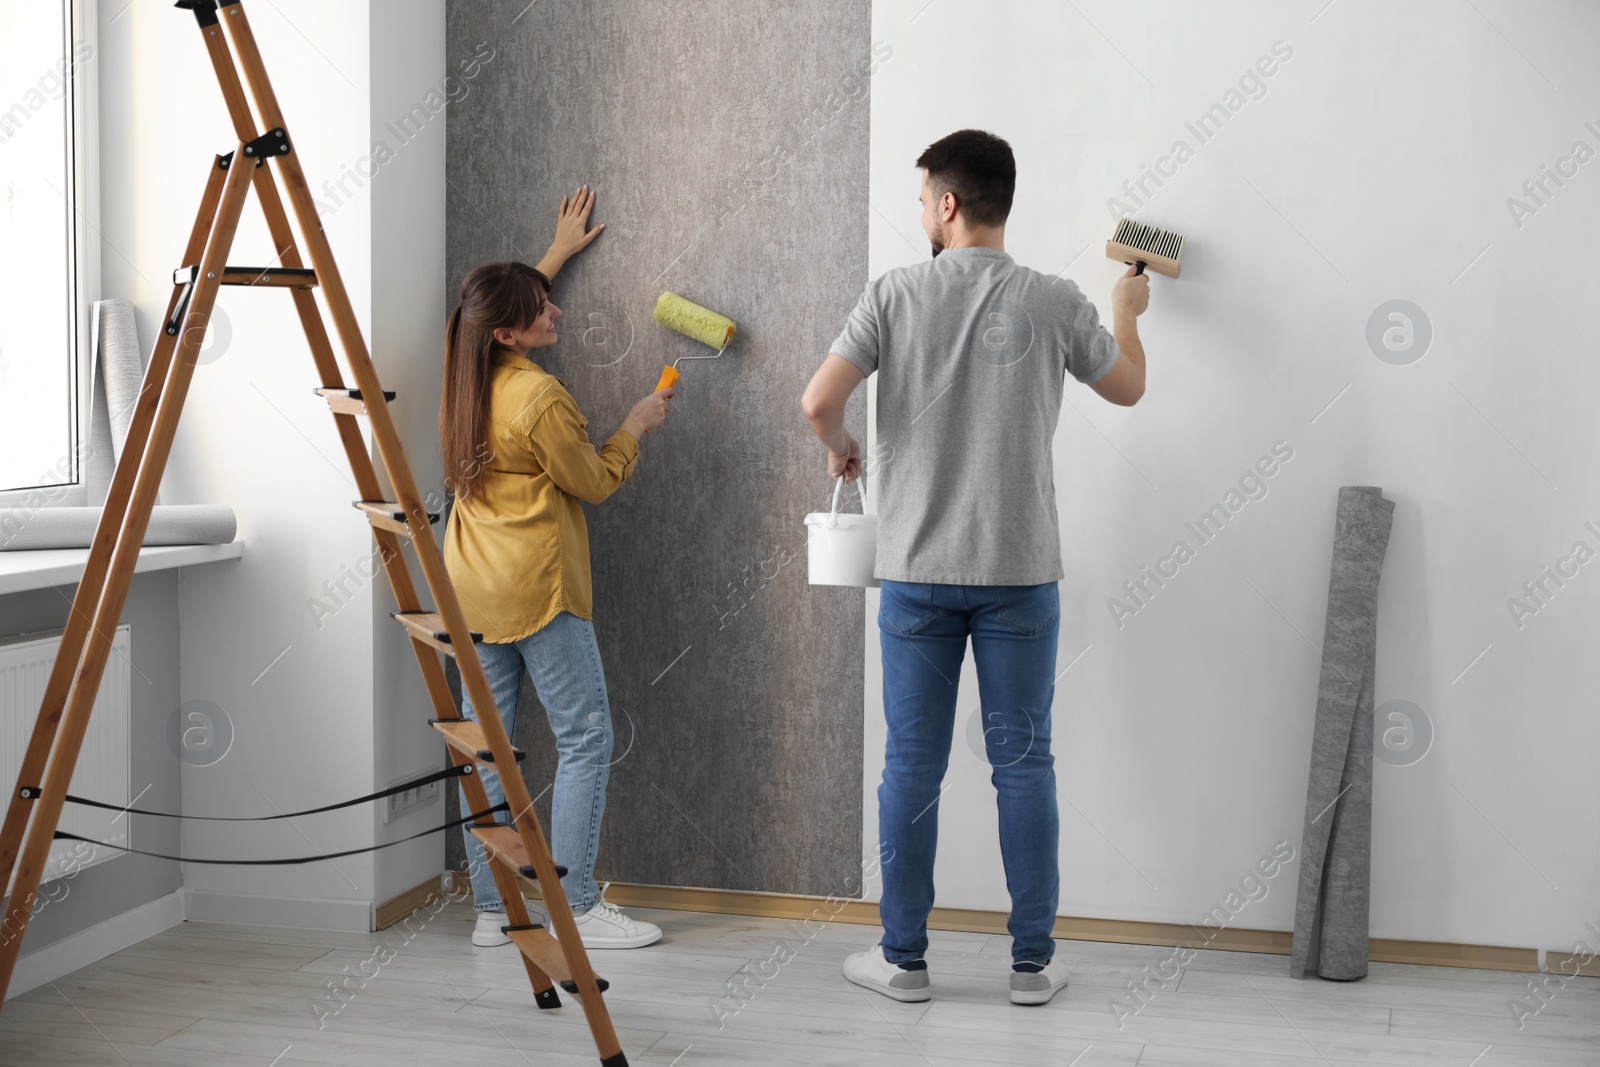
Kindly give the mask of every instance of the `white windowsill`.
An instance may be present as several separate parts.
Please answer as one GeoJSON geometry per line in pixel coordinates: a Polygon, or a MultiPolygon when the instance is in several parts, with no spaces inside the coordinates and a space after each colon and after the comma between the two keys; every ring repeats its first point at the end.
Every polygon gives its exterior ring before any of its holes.
{"type": "MultiPolygon", "coordinates": [[[[91,551],[86,549],[0,551],[0,595],[77,583],[91,551]]],[[[146,546],[141,549],[135,568],[137,574],[242,557],[245,543],[237,540],[228,544],[161,546],[146,546]]]]}

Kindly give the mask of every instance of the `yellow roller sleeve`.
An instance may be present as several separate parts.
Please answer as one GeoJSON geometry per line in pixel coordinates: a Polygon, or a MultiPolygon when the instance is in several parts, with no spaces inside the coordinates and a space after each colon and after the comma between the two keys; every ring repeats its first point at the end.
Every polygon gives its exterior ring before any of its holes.
{"type": "Polygon", "coordinates": [[[736,328],[732,320],[670,292],[664,292],[659,298],[654,311],[654,317],[657,322],[720,351],[731,341],[736,328]]]}

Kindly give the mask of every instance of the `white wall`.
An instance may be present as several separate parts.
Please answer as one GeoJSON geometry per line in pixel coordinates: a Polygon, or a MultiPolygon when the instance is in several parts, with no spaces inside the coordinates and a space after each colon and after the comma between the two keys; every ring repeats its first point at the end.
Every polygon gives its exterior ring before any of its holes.
{"type": "MultiPolygon", "coordinates": [[[[446,86],[444,0],[387,0],[373,9],[371,40],[371,139],[393,150],[371,181],[373,314],[370,341],[380,376],[400,397],[393,411],[412,472],[431,511],[444,512],[443,475],[437,440],[437,411],[442,378],[442,334],[445,317],[445,125],[450,107],[470,83],[454,79],[446,86]]],[[[387,582],[380,577],[372,606],[372,629],[380,636],[373,649],[375,781],[380,788],[444,765],[442,742],[426,720],[435,717],[413,651],[388,613],[397,608],[387,582]]],[[[437,875],[444,869],[443,836],[437,835],[377,853],[378,901],[383,901],[437,875]]],[[[379,840],[391,840],[440,825],[446,818],[442,783],[437,802],[405,812],[379,829],[379,840]]],[[[408,550],[405,558],[424,605],[433,605],[414,552],[408,550]]],[[[443,517],[434,534],[442,539],[443,517]]]]}
{"type": "MultiPolygon", "coordinates": [[[[372,665],[402,661],[420,688],[406,643],[382,606],[384,577],[360,577],[373,550],[369,526],[351,506],[356,492],[328,409],[311,391],[320,383],[289,298],[284,292],[223,291],[213,347],[201,356],[163,488],[163,501],[230,503],[251,550],[239,566],[186,572],[182,588],[182,699],[211,701],[232,725],[232,747],[220,762],[184,768],[183,809],[192,814],[246,814],[307,807],[367,792],[422,763],[383,733],[394,710],[412,712],[413,738],[430,735],[412,701],[390,705],[372,665]]],[[[401,390],[401,418],[426,487],[433,437],[417,435],[437,403],[404,361],[438,352],[422,340],[374,344],[374,309],[388,319],[411,306],[404,328],[442,319],[442,235],[428,249],[429,228],[442,234],[443,199],[426,174],[442,171],[442,131],[392,163],[395,183],[417,194],[416,202],[373,194],[389,179],[390,168],[336,196],[328,186],[368,156],[379,125],[411,83],[442,79],[442,2],[370,5],[281,0],[250,6],[251,22],[347,287],[386,386],[401,390]],[[401,76],[372,76],[410,35],[401,76]]],[[[105,295],[134,299],[145,349],[153,342],[212,155],[232,148],[233,133],[193,18],[166,6],[138,4],[102,13],[102,177],[105,295]]],[[[403,847],[381,870],[371,855],[294,867],[185,866],[195,917],[365,929],[373,906],[443,867],[438,837],[403,847]]],[[[375,805],[339,813],[242,829],[187,823],[183,850],[192,856],[302,855],[375,843],[375,805]]],[[[274,251],[253,197],[229,261],[264,264],[274,251]]]]}
{"type": "MultiPolygon", "coordinates": [[[[966,125],[990,129],[1012,141],[1020,171],[1006,247],[1021,264],[1073,277],[1108,316],[1110,286],[1122,268],[1102,256],[1114,219],[1107,201],[1184,139],[1194,152],[1135,214],[1189,236],[1182,280],[1157,279],[1141,330],[1149,355],[1149,392],[1134,409],[1117,409],[1070,381],[1054,452],[1065,565],[1060,667],[1054,718],[1062,823],[1062,914],[1171,922],[1197,922],[1277,840],[1300,846],[1337,487],[1373,483],[1398,503],[1379,596],[1376,700],[1419,704],[1437,732],[1430,752],[1411,766],[1376,765],[1371,928],[1373,936],[1567,949],[1600,914],[1600,809],[1576,784],[1592,780],[1600,731],[1591,706],[1599,672],[1591,648],[1600,564],[1584,567],[1519,629],[1506,602],[1579,541],[1600,550],[1592,410],[1600,372],[1593,358],[1595,260],[1570,252],[1600,221],[1600,162],[1589,162],[1518,226],[1506,201],[1581,141],[1600,151],[1600,77],[1585,50],[1600,31],[1600,8],[1576,0],[1385,3],[1374,0],[1050,5],[876,0],[873,33],[895,51],[873,80],[871,274],[925,259],[913,161],[927,143],[966,125]],[[1281,440],[1294,455],[1213,541],[1120,627],[1106,605],[1141,568],[1167,555],[1194,520],[1281,440]],[[1433,326],[1432,348],[1410,366],[1381,362],[1365,340],[1368,316],[1393,298],[1420,304],[1433,326]],[[1187,128],[1278,43],[1292,52],[1205,144],[1187,128]]],[[[949,783],[941,806],[940,905],[1006,909],[987,766],[964,742],[978,696],[968,657],[949,783]]],[[[866,841],[875,841],[883,733],[876,594],[868,594],[866,841]]],[[[1297,863],[1234,922],[1241,927],[1291,928],[1297,863]]]]}

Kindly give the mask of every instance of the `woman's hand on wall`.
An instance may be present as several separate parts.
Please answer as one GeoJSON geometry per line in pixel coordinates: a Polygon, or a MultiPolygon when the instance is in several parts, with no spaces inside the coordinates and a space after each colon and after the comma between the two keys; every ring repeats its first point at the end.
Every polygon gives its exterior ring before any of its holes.
{"type": "Polygon", "coordinates": [[[548,278],[553,278],[567,260],[590,244],[605,227],[603,222],[588,230],[588,222],[596,200],[595,193],[585,184],[563,199],[558,209],[555,236],[545,257],[538,265],[538,269],[548,278]]]}
{"type": "Polygon", "coordinates": [[[670,408],[670,401],[675,396],[676,386],[668,386],[647,396],[636,403],[620,428],[633,434],[636,439],[642,439],[643,434],[662,425],[670,408]]]}

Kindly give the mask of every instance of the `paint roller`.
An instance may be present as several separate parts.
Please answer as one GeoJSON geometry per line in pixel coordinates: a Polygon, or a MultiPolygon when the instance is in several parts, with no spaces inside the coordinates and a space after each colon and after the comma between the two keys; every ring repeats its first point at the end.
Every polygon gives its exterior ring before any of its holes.
{"type": "Polygon", "coordinates": [[[731,342],[737,326],[731,319],[685,299],[672,292],[663,292],[658,300],[653,314],[656,322],[716,350],[710,355],[701,354],[681,356],[670,365],[665,366],[656,387],[657,391],[672,385],[681,377],[676,364],[684,359],[719,357],[731,342]]]}
{"type": "Polygon", "coordinates": [[[1181,235],[1126,218],[1119,221],[1113,236],[1106,244],[1106,257],[1128,264],[1137,264],[1135,274],[1144,274],[1147,267],[1150,271],[1175,278],[1179,277],[1180,261],[1186,239],[1181,235]]]}

